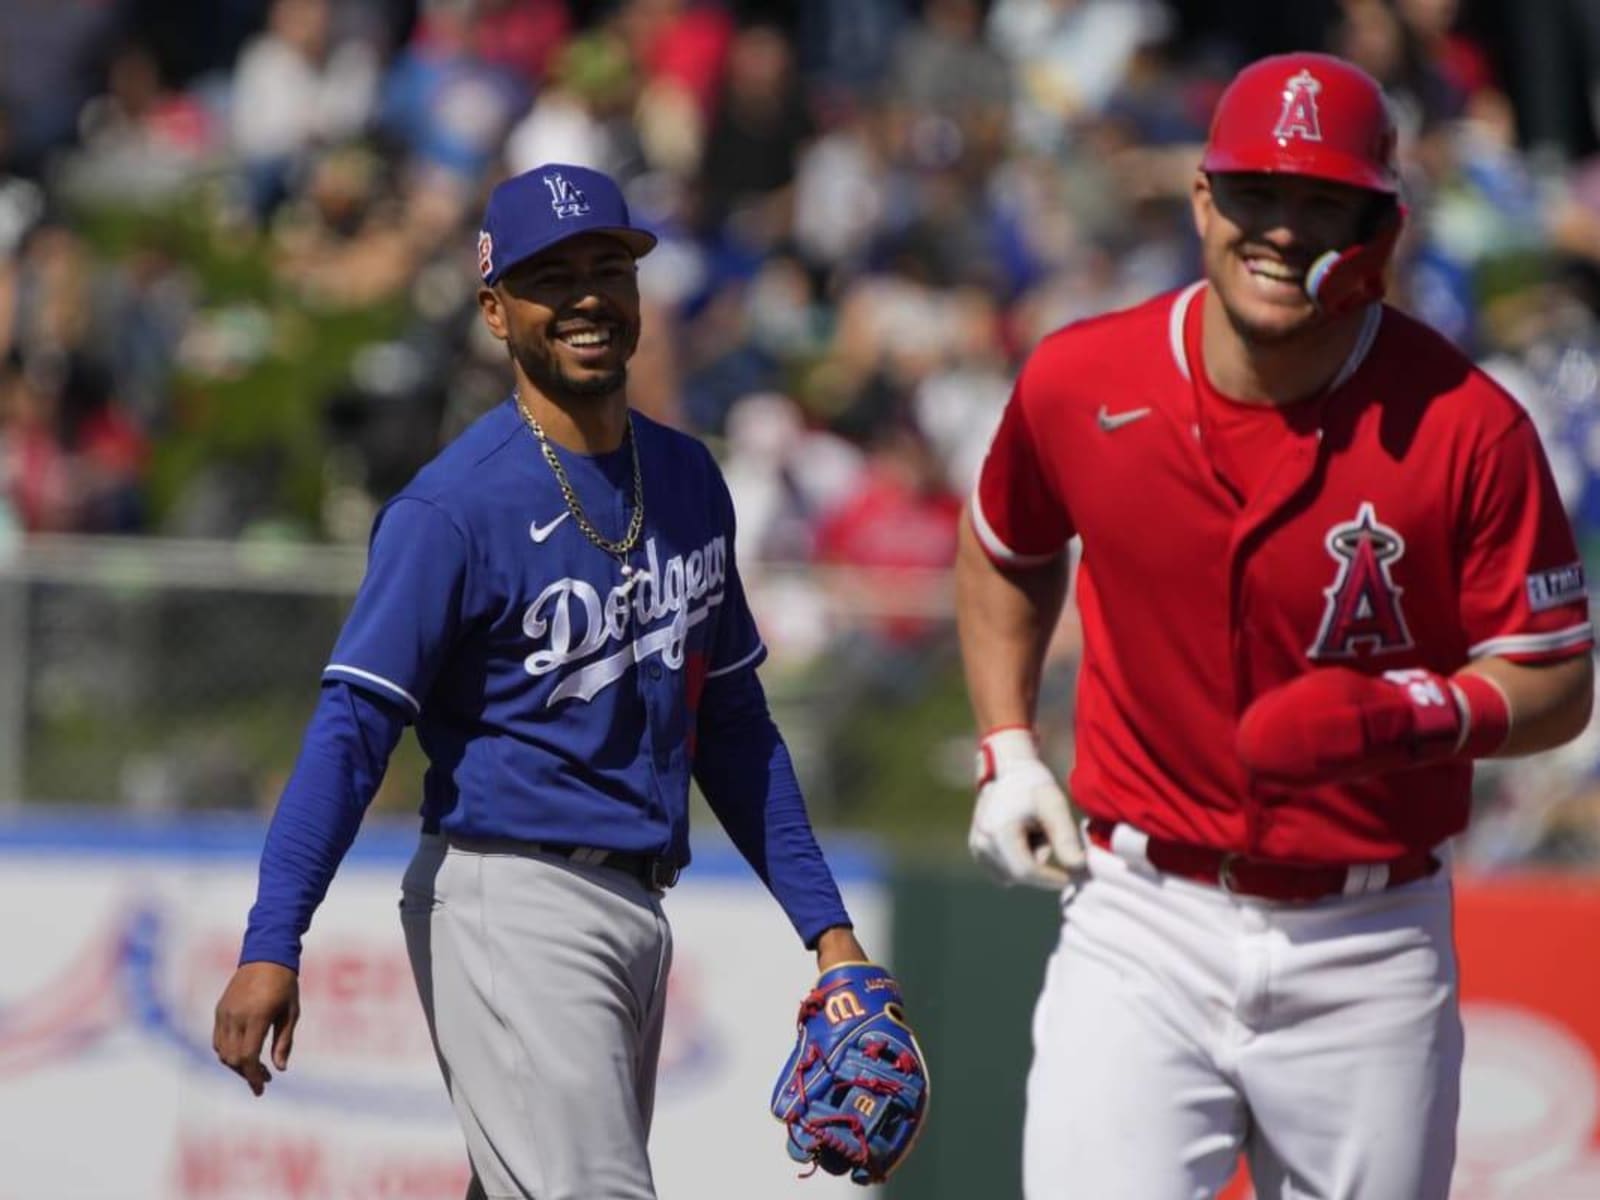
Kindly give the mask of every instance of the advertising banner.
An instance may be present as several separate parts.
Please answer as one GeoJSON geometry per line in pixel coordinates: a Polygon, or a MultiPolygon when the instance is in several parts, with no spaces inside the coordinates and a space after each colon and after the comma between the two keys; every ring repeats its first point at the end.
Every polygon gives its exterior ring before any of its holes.
{"type": "Polygon", "coordinates": [[[1459,1200],[1589,1200],[1600,1195],[1600,879],[1556,878],[1490,879],[1462,884],[1457,890],[1457,939],[1462,968],[1463,1010],[1467,1041],[1456,1182],[1452,1195],[1459,1200]]]}
{"type": "MultiPolygon", "coordinates": [[[[1600,879],[1579,877],[1471,877],[1456,881],[1456,925],[1466,1050],[1452,1200],[1593,1200],[1600,1195],[1600,923],[1600,879]]],[[[1242,1200],[1252,1194],[1243,1177],[1224,1193],[1224,1200],[1242,1200]]]]}
{"type": "MultiPolygon", "coordinates": [[[[436,1065],[404,950],[396,909],[401,871],[415,839],[409,832],[365,829],[316,918],[302,967],[302,1014],[290,1067],[259,1098],[215,1060],[211,1047],[212,1009],[233,967],[253,890],[259,825],[133,827],[107,822],[0,829],[0,1200],[461,1200],[468,1180],[462,1144],[436,1065]]],[[[665,904],[677,940],[651,1149],[662,1200],[845,1195],[852,1185],[826,1176],[801,1182],[783,1150],[783,1129],[766,1113],[771,1084],[791,1046],[797,1002],[815,979],[814,960],[747,867],[713,838],[665,904]]],[[[831,852],[862,941],[888,948],[887,895],[864,854],[831,852]]]]}

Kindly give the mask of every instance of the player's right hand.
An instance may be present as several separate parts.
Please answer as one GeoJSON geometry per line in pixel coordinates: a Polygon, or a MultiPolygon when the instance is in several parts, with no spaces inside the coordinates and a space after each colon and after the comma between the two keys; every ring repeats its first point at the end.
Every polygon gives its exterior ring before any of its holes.
{"type": "Polygon", "coordinates": [[[271,1059],[278,1071],[286,1071],[292,1048],[294,1031],[300,1015],[297,972],[274,962],[250,962],[238,967],[218,1002],[214,1019],[213,1047],[220,1061],[245,1079],[254,1094],[260,1096],[273,1075],[260,1058],[269,1030],[273,1033],[271,1059]]]}
{"type": "Polygon", "coordinates": [[[1245,710],[1238,725],[1236,745],[1241,761],[1255,778],[1271,784],[1302,787],[1344,782],[1449,759],[1463,748],[1472,724],[1469,700],[1454,681],[1424,669],[1395,670],[1372,676],[1343,666],[1317,668],[1260,695],[1245,710]]]}
{"type": "Polygon", "coordinates": [[[1070,872],[1084,865],[1083,842],[1065,795],[1050,768],[1038,758],[1037,747],[1031,729],[1007,728],[990,732],[979,745],[979,788],[968,839],[969,851],[1001,884],[1023,884],[1059,891],[1070,882],[1070,872]]]}

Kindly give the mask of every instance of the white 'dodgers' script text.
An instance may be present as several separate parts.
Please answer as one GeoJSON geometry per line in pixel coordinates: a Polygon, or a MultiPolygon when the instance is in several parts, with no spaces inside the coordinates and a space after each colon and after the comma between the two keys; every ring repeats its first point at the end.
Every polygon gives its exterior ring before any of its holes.
{"type": "Polygon", "coordinates": [[[633,663],[659,653],[665,666],[675,670],[682,668],[687,632],[706,618],[711,608],[722,602],[726,568],[726,541],[721,535],[707,542],[703,549],[671,557],[659,564],[655,538],[646,542],[647,566],[603,596],[586,580],[566,577],[549,584],[525,611],[522,629],[537,647],[524,659],[527,673],[539,678],[564,666],[594,657],[613,643],[626,642],[617,652],[573,670],[549,695],[547,707],[573,696],[586,701],[620,678],[633,663]],[[630,632],[669,617],[670,622],[625,642],[630,632]]]}

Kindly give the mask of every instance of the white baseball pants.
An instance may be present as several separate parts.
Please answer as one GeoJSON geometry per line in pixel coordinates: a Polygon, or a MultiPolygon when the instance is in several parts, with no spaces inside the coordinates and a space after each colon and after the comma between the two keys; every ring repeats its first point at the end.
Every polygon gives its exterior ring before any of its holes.
{"type": "Polygon", "coordinates": [[[1088,878],[1063,898],[1063,928],[1036,1007],[1024,1137],[1024,1190],[1027,1200],[1196,1200],[1215,1196],[1244,1152],[1262,1200],[1445,1200],[1453,1166],[1462,1047],[1448,871],[1390,891],[1305,905],[1255,900],[1155,872],[1091,845],[1088,878]]]}
{"type": "Polygon", "coordinates": [[[413,971],[473,1170],[472,1200],[656,1200],[647,1149],[673,939],[657,896],[639,881],[619,872],[535,853],[468,851],[426,834],[405,875],[400,908],[413,971]]]}

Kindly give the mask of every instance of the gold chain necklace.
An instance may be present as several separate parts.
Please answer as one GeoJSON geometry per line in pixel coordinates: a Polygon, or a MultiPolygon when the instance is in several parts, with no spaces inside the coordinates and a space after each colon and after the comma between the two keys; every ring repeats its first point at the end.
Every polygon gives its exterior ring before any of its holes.
{"type": "Polygon", "coordinates": [[[544,458],[553,472],[567,508],[580,530],[596,547],[618,559],[623,577],[631,583],[634,569],[625,558],[636,545],[642,530],[644,515],[644,493],[636,436],[630,412],[626,414],[627,434],[631,452],[633,479],[633,508],[628,528],[620,539],[610,540],[601,535],[588,518],[557,455],[540,423],[517,392],[515,398],[520,412],[528,427],[537,439],[544,458]]]}

